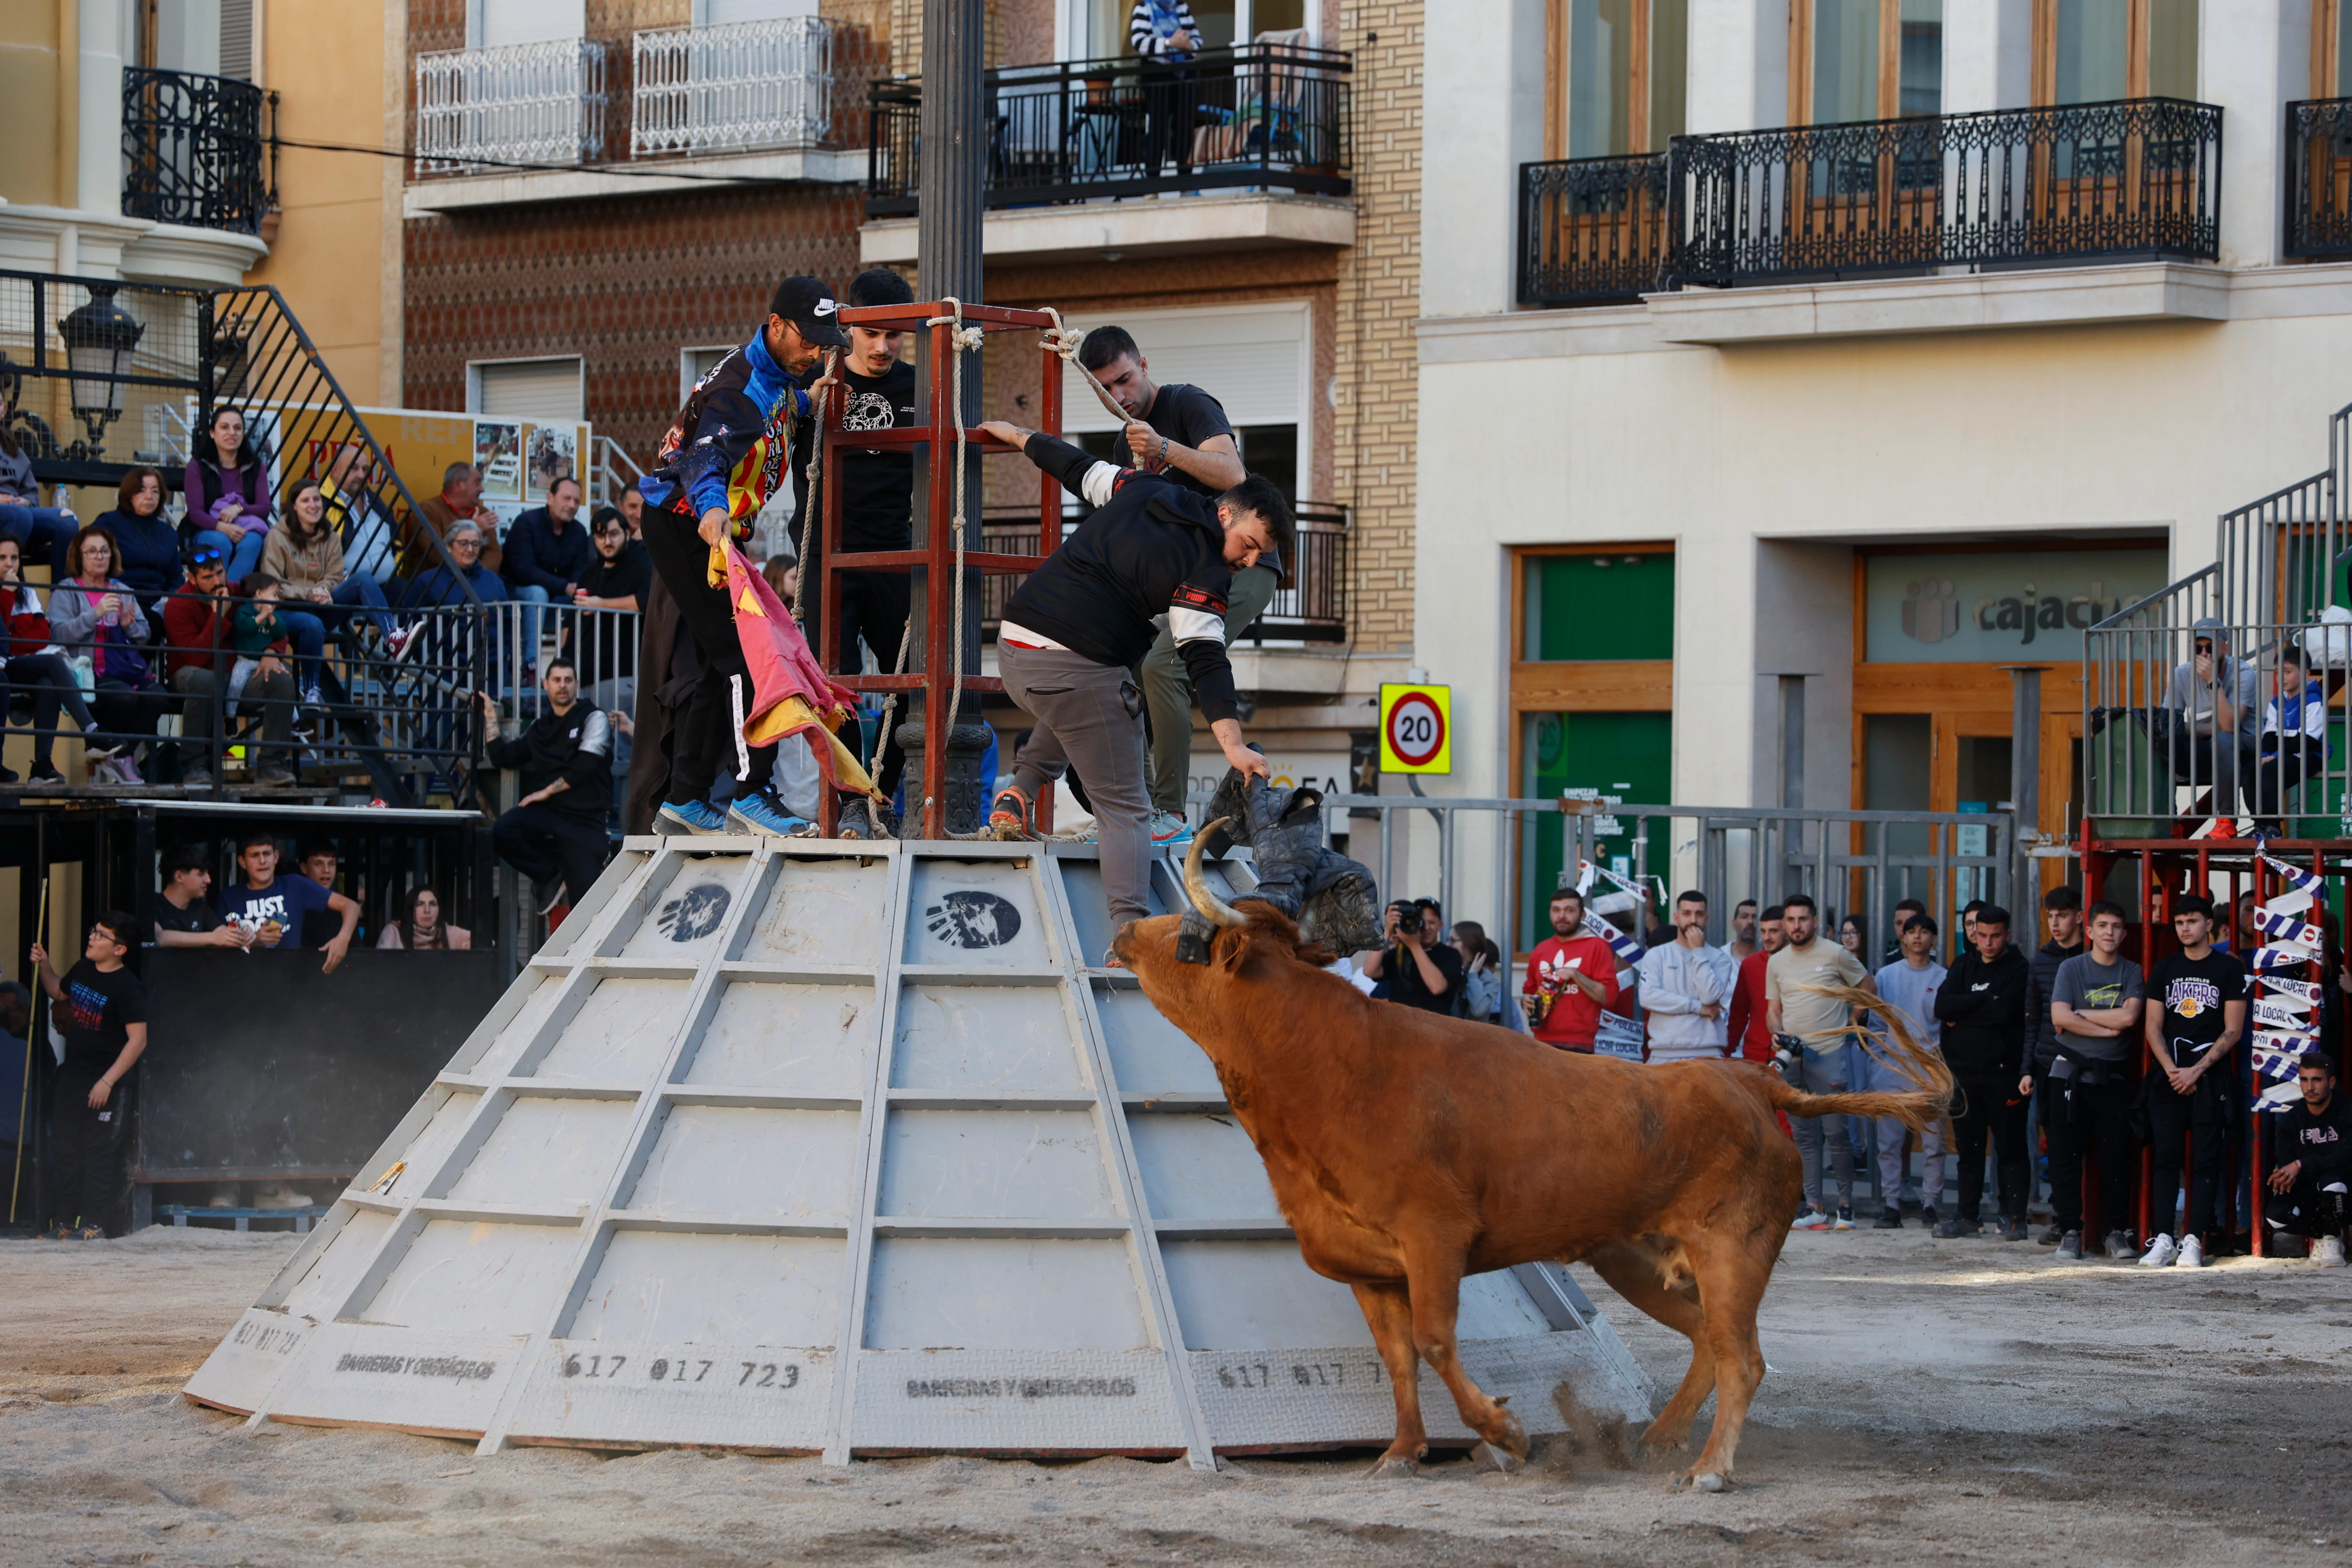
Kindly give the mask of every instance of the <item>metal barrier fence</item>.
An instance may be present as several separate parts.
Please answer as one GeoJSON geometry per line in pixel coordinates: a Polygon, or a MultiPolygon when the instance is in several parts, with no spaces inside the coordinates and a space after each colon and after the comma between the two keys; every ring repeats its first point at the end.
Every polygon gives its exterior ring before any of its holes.
{"type": "Polygon", "coordinates": [[[731,24],[642,30],[634,34],[630,151],[633,157],[688,155],[822,145],[829,132],[833,93],[831,22],[814,15],[731,24]]]}
{"type": "Polygon", "coordinates": [[[1668,154],[1659,153],[1522,164],[1520,185],[1518,299],[1524,303],[1548,305],[1629,302],[1663,287],[1669,254],[1668,154]]]}
{"type": "Polygon", "coordinates": [[[1507,932],[1514,952],[1525,952],[1549,934],[1542,908],[1553,888],[1576,885],[1582,862],[1659,893],[1646,908],[1662,923],[1670,918],[1672,899],[1688,886],[1708,894],[1710,942],[1725,942],[1736,905],[1744,899],[1768,906],[1800,891],[1814,897],[1833,941],[1835,920],[1852,912],[1864,916],[1866,963],[1891,940],[1894,904],[1916,897],[1937,918],[1948,952],[1958,944],[1958,911],[1971,899],[1999,903],[2008,881],[2013,827],[2009,813],[1946,814],[1612,804],[1541,799],[1346,795],[1327,796],[1326,810],[1378,816],[1377,845],[1370,855],[1350,832],[1350,852],[1374,868],[1385,899],[1418,890],[1398,886],[1398,816],[1427,810],[1437,819],[1437,899],[1449,921],[1462,917],[1456,898],[1459,819],[1465,813],[1489,819],[1497,848],[1496,885],[1483,902],[1501,917],[1483,922],[1500,945],[1507,932]],[[1559,823],[1556,852],[1539,825],[1559,823]]]}
{"type": "MultiPolygon", "coordinates": [[[[1349,54],[1288,45],[1255,44],[1201,52],[1186,62],[1162,62],[1129,56],[1003,68],[987,72],[989,160],[983,202],[991,206],[1253,186],[1344,196],[1350,189],[1349,54]]],[[[919,79],[875,81],[869,89],[870,142],[866,211],[875,216],[913,213],[918,187],[919,79]]]]}
{"type": "Polygon", "coordinates": [[[477,172],[487,163],[577,164],[603,156],[606,107],[606,46],[599,40],[573,37],[497,47],[420,54],[416,58],[415,167],[420,175],[477,172]]]}

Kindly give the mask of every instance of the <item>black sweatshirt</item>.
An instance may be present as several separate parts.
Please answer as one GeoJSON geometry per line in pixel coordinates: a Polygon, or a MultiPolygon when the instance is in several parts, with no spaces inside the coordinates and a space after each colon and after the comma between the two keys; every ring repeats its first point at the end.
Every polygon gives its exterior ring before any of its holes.
{"type": "Polygon", "coordinates": [[[2280,1115],[2273,1142],[2273,1168],[2301,1161],[2297,1187],[2315,1189],[2330,1182],[2352,1182],[2352,1105],[2340,1090],[2332,1098],[2327,1110],[2315,1116],[2300,1099],[2280,1115]]]}
{"type": "Polygon", "coordinates": [[[1202,712],[1211,721],[1237,718],[1234,682],[1224,643],[1224,617],[1232,578],[1215,502],[1158,475],[1112,468],[1076,447],[1040,433],[1028,438],[1025,453],[1039,468],[1097,507],[1013,594],[1002,617],[1100,664],[1131,668],[1150,650],[1163,616],[1171,627],[1202,712]]]}
{"type": "Polygon", "coordinates": [[[2043,1077],[2056,1059],[2058,1044],[2051,1013],[2056,972],[2064,962],[2087,951],[2082,943],[2062,948],[2054,940],[2044,943],[2031,960],[2032,990],[2026,1019],[2026,1042],[2022,1060],[2023,1070],[2043,1077]]]}
{"type": "Polygon", "coordinates": [[[2014,1079],[2021,1076],[2032,974],[2029,962],[2011,945],[1989,965],[1973,948],[1955,961],[1936,994],[1935,1010],[1941,1026],[1942,1054],[1956,1076],[1971,1079],[2014,1079]]]}
{"type": "Polygon", "coordinates": [[[531,794],[562,777],[570,786],[542,802],[550,810],[601,821],[611,807],[611,729],[604,712],[582,700],[560,716],[548,709],[517,736],[488,739],[484,754],[495,767],[520,769],[522,794],[531,794]]]}

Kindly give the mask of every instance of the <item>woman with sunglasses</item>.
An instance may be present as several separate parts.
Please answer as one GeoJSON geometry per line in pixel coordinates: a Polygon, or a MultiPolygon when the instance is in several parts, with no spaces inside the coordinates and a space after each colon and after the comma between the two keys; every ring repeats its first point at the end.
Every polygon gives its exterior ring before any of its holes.
{"type": "Polygon", "coordinates": [[[7,427],[12,401],[6,383],[0,383],[0,535],[16,541],[37,558],[48,561],[54,576],[62,578],[68,568],[64,552],[79,523],[71,511],[40,505],[38,483],[32,471],[30,454],[7,427]]]}
{"type": "MultiPolygon", "coordinates": [[[[37,591],[22,582],[23,547],[13,538],[0,537],[0,599],[6,619],[5,680],[10,688],[31,692],[34,713],[34,756],[30,776],[35,783],[63,783],[64,776],[52,762],[59,707],[64,706],[86,735],[99,727],[83,700],[77,678],[55,640],[37,591]]],[[[113,755],[113,748],[87,742],[86,756],[93,764],[113,755]]],[[[0,767],[0,782],[16,782],[15,773],[0,767]]]]}
{"type": "MultiPolygon", "coordinates": [[[[170,700],[160,690],[142,648],[150,640],[150,625],[135,595],[116,573],[120,552],[110,534],[94,525],[85,525],[71,541],[71,557],[79,570],[52,591],[47,609],[55,640],[70,655],[90,659],[95,687],[89,703],[105,730],[119,736],[151,737],[170,700]]],[[[109,765],[118,783],[143,783],[131,759],[135,741],[121,745],[109,765]]]]}
{"type": "Polygon", "coordinates": [[[258,563],[269,527],[269,508],[262,463],[247,436],[247,427],[241,411],[225,405],[215,410],[198,451],[189,459],[184,478],[188,510],[184,527],[194,531],[194,543],[222,548],[229,563],[228,579],[234,584],[258,563]]]}
{"type": "Polygon", "coordinates": [[[102,514],[92,526],[107,531],[121,552],[115,572],[144,605],[152,608],[182,582],[181,544],[176,530],[161,516],[164,497],[163,475],[155,468],[141,466],[131,468],[119,485],[116,508],[102,514]]]}
{"type": "MultiPolygon", "coordinates": [[[[364,607],[392,657],[396,659],[405,651],[410,633],[393,619],[381,587],[371,574],[348,572],[339,531],[328,521],[325,493],[320,480],[306,479],[297,482],[290,494],[287,520],[269,535],[262,555],[262,568],[279,580],[288,603],[307,602],[307,613],[327,626],[341,626],[355,609],[364,607]]],[[[315,666],[302,677],[306,688],[316,684],[315,666]]]]}

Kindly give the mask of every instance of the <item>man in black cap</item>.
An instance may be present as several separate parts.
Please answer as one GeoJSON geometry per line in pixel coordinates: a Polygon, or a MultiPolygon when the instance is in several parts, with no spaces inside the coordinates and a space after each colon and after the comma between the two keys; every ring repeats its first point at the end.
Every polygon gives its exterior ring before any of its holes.
{"type": "Polygon", "coordinates": [[[701,672],[674,735],[669,786],[655,824],[664,833],[797,832],[807,825],[782,808],[768,786],[775,747],[750,748],[741,735],[741,717],[751,706],[751,684],[726,591],[709,583],[709,555],[731,531],[738,542],[748,538],[759,512],[785,479],[793,422],[810,414],[813,390],[833,381],[814,375],[824,352],[847,346],[829,289],[816,279],[793,276],[778,285],[764,326],[700,378],[658,448],[656,468],[639,482],[645,500],[644,542],[700,658],[701,672]],[[724,815],[706,800],[723,758],[733,763],[735,796],[724,815]]]}

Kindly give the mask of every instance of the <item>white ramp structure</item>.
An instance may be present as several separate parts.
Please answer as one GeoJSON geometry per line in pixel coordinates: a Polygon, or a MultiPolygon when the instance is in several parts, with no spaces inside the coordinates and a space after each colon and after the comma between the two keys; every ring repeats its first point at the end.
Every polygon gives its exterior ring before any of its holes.
{"type": "MultiPolygon", "coordinates": [[[[467,1040],[298,1254],[186,1386],[189,1398],[259,1419],[387,1426],[502,1444],[689,1445],[852,1456],[917,1453],[1188,1455],[1387,1443],[1394,1426],[1388,1379],[1350,1291],[1308,1270],[1205,1056],[1151,1007],[1129,974],[1100,968],[1109,925],[1093,846],[699,838],[634,839],[467,1040]]],[[[1466,1369],[1536,1431],[1561,1429],[1560,1384],[1585,1413],[1647,1419],[1652,1391],[1621,1342],[1563,1270],[1531,1265],[1464,1281],[1459,1333],[1466,1369]]],[[[1435,1442],[1474,1441],[1426,1371],[1423,1396],[1435,1442]]],[[[1177,867],[1155,866],[1155,898],[1181,909],[1177,867]]],[[[1244,860],[1212,868],[1227,895],[1249,887],[1244,860]]]]}

